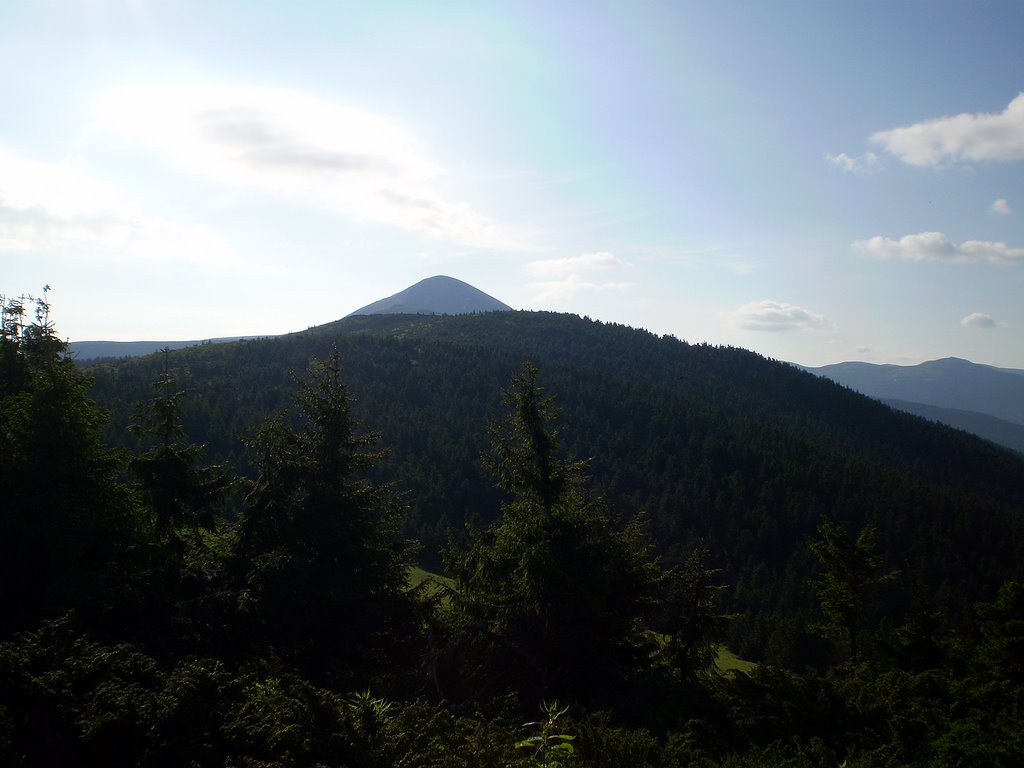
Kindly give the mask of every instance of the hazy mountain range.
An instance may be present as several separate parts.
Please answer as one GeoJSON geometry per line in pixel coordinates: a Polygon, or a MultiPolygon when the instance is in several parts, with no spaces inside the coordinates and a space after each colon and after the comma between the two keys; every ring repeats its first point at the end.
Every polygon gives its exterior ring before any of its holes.
{"type": "Polygon", "coordinates": [[[173,350],[205,344],[231,342],[252,337],[225,337],[199,340],[108,341],[104,340],[82,341],[73,341],[69,343],[69,351],[76,360],[83,361],[105,358],[139,357],[155,353],[166,348],[173,350]]]}
{"type": "MultiPolygon", "coordinates": [[[[434,276],[420,281],[406,289],[389,297],[374,302],[352,312],[347,316],[386,314],[425,314],[452,315],[494,311],[510,311],[511,307],[461,280],[446,276],[434,276]]],[[[69,343],[70,351],[77,360],[84,360],[111,357],[135,357],[151,354],[164,348],[177,349],[208,343],[229,342],[251,337],[226,337],[201,340],[167,341],[76,341],[69,343]]]]}
{"type": "MultiPolygon", "coordinates": [[[[999,368],[956,358],[946,358],[912,366],[882,365],[860,362],[847,362],[813,368],[798,366],[904,411],[972,433],[1024,454],[1024,370],[999,368]]],[[[421,281],[400,292],[351,312],[348,316],[395,314],[423,314],[452,315],[511,310],[508,305],[463,281],[447,276],[434,276],[421,281]]],[[[108,357],[132,357],[146,355],[164,348],[177,349],[201,344],[236,341],[243,336],[202,340],[174,341],[72,341],[69,350],[80,360],[108,357]]]]}
{"type": "Polygon", "coordinates": [[[902,410],[970,432],[1020,452],[1024,452],[1024,370],[1001,368],[978,364],[958,358],[945,358],[912,366],[882,365],[859,362],[847,362],[805,369],[902,410]]]}

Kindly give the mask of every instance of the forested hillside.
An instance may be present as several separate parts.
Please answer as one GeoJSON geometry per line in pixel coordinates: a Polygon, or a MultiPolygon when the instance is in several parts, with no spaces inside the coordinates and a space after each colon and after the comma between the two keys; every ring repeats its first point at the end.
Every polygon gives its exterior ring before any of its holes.
{"type": "Polygon", "coordinates": [[[251,475],[241,439],[289,397],[294,374],[337,344],[358,419],[380,431],[391,454],[379,470],[407,493],[410,509],[405,532],[422,543],[421,561],[435,569],[450,530],[459,538],[466,522],[488,523],[496,516],[500,499],[479,459],[487,444],[486,423],[496,415],[501,388],[527,359],[539,366],[546,387],[558,395],[567,449],[588,462],[591,481],[624,520],[644,513],[661,554],[674,561],[702,542],[728,585],[726,607],[740,616],[730,630],[733,649],[752,658],[791,663],[816,659],[825,651],[809,628],[814,598],[804,586],[813,564],[805,542],[824,516],[855,529],[869,522],[878,528],[880,549],[909,590],[922,590],[958,624],[970,618],[970,606],[991,592],[1024,563],[1024,473],[1021,460],[986,443],[919,420],[794,368],[740,349],[695,345],[629,328],[553,313],[504,312],[452,317],[353,317],[289,337],[199,347],[144,359],[89,366],[98,402],[114,412],[110,437],[124,436],[133,403],[146,396],[149,384],[168,363],[188,388],[184,408],[186,432],[219,460],[229,460],[251,475]]]}
{"type": "Polygon", "coordinates": [[[910,417],[793,369],[742,350],[712,348],[564,315],[521,313],[444,318],[359,317],[285,338],[200,347],[79,368],[60,341],[44,298],[3,300],[0,362],[0,764],[16,766],[508,766],[1016,766],[1024,756],[1024,588],[1021,581],[1021,461],[991,445],[910,417]],[[734,669],[722,641],[762,662],[734,669]],[[417,553],[446,577],[416,570],[417,553]]]}

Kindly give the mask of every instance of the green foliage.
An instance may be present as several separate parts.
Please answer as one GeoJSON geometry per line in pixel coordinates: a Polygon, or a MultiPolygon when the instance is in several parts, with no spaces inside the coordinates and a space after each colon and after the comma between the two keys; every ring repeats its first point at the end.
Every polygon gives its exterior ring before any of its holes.
{"type": "Polygon", "coordinates": [[[981,622],[982,639],[978,653],[980,661],[1000,677],[1011,681],[1018,686],[1024,686],[1024,581],[1010,580],[1002,585],[994,602],[978,605],[978,612],[981,622]]]}
{"type": "Polygon", "coordinates": [[[159,536],[166,537],[182,529],[190,529],[194,534],[198,529],[213,530],[218,510],[222,506],[234,483],[232,475],[222,466],[197,467],[205,446],[186,443],[181,414],[184,391],[178,389],[177,382],[168,367],[169,349],[164,349],[164,372],[153,383],[157,396],[138,405],[130,431],[138,440],[152,443],[146,451],[135,456],[131,463],[131,468],[139,480],[146,505],[153,515],[154,528],[159,536]]]}
{"type": "Polygon", "coordinates": [[[823,568],[820,578],[813,585],[822,609],[829,621],[826,630],[840,633],[846,640],[850,661],[854,664],[858,663],[860,649],[858,642],[860,631],[868,621],[868,601],[879,586],[895,578],[895,572],[882,573],[883,562],[877,551],[877,532],[873,525],[865,525],[854,540],[842,526],[828,519],[823,519],[818,528],[819,539],[808,542],[823,568]]]}
{"type": "Polygon", "coordinates": [[[552,402],[537,387],[535,368],[528,363],[503,398],[508,412],[507,423],[491,427],[494,443],[490,460],[500,485],[512,494],[499,519],[485,530],[470,529],[471,542],[466,551],[454,546],[447,552],[448,574],[456,580],[455,602],[467,631],[475,631],[486,677],[517,690],[521,706],[531,709],[551,695],[574,701],[598,702],[649,667],[654,645],[644,620],[657,598],[661,573],[640,527],[616,528],[602,500],[586,491],[581,462],[559,457],[552,402]]]}
{"type": "Polygon", "coordinates": [[[996,710],[993,718],[992,713],[959,720],[951,724],[950,730],[935,743],[935,754],[929,765],[939,768],[1013,768],[1020,765],[1024,757],[1024,721],[1019,714],[1003,710],[996,710]]]}
{"type": "Polygon", "coordinates": [[[3,312],[0,340],[0,578],[0,638],[73,608],[99,613],[114,596],[118,562],[139,538],[142,530],[125,487],[117,481],[121,465],[120,457],[100,440],[105,416],[89,397],[91,382],[65,355],[66,347],[53,330],[45,297],[36,302],[35,321],[24,319],[26,297],[0,300],[3,312]]]}
{"type": "MultiPolygon", "coordinates": [[[[352,317],[331,325],[280,338],[201,346],[174,353],[194,392],[183,425],[217,462],[233,460],[249,478],[256,472],[240,448],[240,438],[288,401],[291,370],[302,370],[333,341],[344,355],[346,382],[358,396],[352,415],[384,432],[394,450],[370,471],[375,481],[390,481],[411,492],[404,533],[423,542],[422,564],[437,571],[450,528],[464,547],[466,522],[483,529],[496,519],[503,495],[478,457],[489,447],[483,425],[499,415],[498,388],[529,358],[539,364],[572,430],[558,437],[568,455],[587,457],[593,487],[616,517],[628,519],[643,511],[658,552],[671,564],[703,542],[710,551],[709,567],[722,569],[731,588],[721,595],[723,611],[738,616],[728,627],[728,644],[745,658],[776,663],[824,665],[832,649],[809,630],[819,611],[807,584],[817,564],[806,545],[823,513],[857,530],[870,521],[878,528],[878,553],[922,586],[924,598],[959,632],[971,626],[973,603],[988,599],[1024,558],[1024,478],[1020,458],[971,437],[901,413],[794,368],[739,349],[687,343],[612,324],[556,313],[505,312],[477,315],[352,317]]],[[[98,400],[113,410],[112,439],[124,434],[134,401],[146,398],[163,361],[158,357],[94,364],[98,400]]],[[[880,614],[898,624],[903,604],[885,591],[880,614]]]]}
{"type": "Polygon", "coordinates": [[[943,614],[918,595],[913,595],[904,623],[898,627],[881,642],[895,667],[915,673],[944,668],[950,665],[955,649],[954,637],[943,614]]]}
{"type": "Polygon", "coordinates": [[[485,462],[495,477],[499,488],[514,497],[513,505],[525,507],[533,512],[540,510],[546,516],[552,515],[555,505],[570,497],[581,493],[584,466],[583,462],[560,459],[558,429],[553,425],[557,417],[552,397],[545,397],[537,382],[537,367],[527,361],[521,373],[514,377],[512,388],[504,393],[503,402],[510,416],[505,422],[495,422],[490,425],[491,452],[485,456],[485,462]]]}
{"type": "Polygon", "coordinates": [[[365,410],[404,430],[403,459],[390,464],[359,425],[336,355],[312,367],[292,410],[271,418],[253,440],[253,480],[237,527],[204,528],[219,493],[185,434],[218,434],[209,449],[223,464],[242,412],[265,414],[284,401],[287,352],[303,363],[318,334],[180,353],[181,369],[198,395],[186,413],[165,359],[104,368],[108,385],[142,397],[136,462],[144,494],[118,482],[126,463],[101,440],[104,418],[51,326],[45,293],[27,322],[28,298],[1,301],[0,342],[0,765],[60,765],[470,768],[570,764],[581,768],[707,766],[1014,766],[1024,763],[1024,588],[1019,580],[1019,463],[880,409],[739,350],[715,350],[564,317],[505,312],[501,318],[361,319],[347,325],[365,410]],[[506,395],[506,418],[490,430],[496,489],[477,484],[469,455],[489,411],[491,383],[517,356],[504,350],[541,349],[547,376],[568,392],[573,439],[557,432],[557,413],[527,365],[506,395]],[[436,577],[408,587],[412,552],[400,532],[406,497],[423,530],[439,530],[428,505],[442,505],[452,522],[481,521],[449,554],[454,581],[436,577]],[[727,675],[706,674],[723,628],[722,599],[759,609],[732,623],[732,635],[793,663],[789,670],[765,663],[727,675]],[[859,663],[815,670],[808,662],[815,554],[822,609],[859,663]],[[224,394],[207,375],[223,365],[222,354],[233,355],[231,371],[276,370],[277,379],[224,394]],[[895,552],[917,590],[908,610],[893,595],[873,605],[895,552]],[[850,523],[856,538],[826,519],[812,548],[804,545],[819,507],[850,523]],[[950,610],[980,593],[976,626],[966,631],[950,610]],[[551,706],[524,733],[520,714],[557,695],[574,707],[551,706]],[[415,496],[400,497],[389,480],[419,478],[415,496]],[[664,572],[647,535],[647,525],[661,538],[664,572]],[[870,627],[884,653],[863,653],[870,627]],[[651,513],[622,525],[617,509],[651,513]],[[443,414],[410,406],[449,402],[443,414]],[[570,458],[582,447],[595,458],[585,463],[570,458]],[[721,567],[733,586],[721,593],[721,567]],[[896,423],[903,441],[886,436],[896,423]]]}
{"type": "Polygon", "coordinates": [[[658,626],[666,638],[662,652],[673,668],[686,680],[713,669],[720,654],[720,643],[724,638],[729,617],[721,613],[719,597],[724,587],[713,583],[719,571],[706,565],[710,552],[702,546],[695,549],[678,565],[667,573],[665,595],[660,606],[661,617],[658,626]]]}
{"type": "Polygon", "coordinates": [[[537,732],[518,741],[514,745],[516,749],[527,751],[530,756],[529,765],[539,768],[560,768],[577,764],[575,759],[574,735],[556,732],[558,719],[568,713],[568,707],[560,708],[558,702],[542,702],[541,710],[545,717],[542,721],[525,723],[523,727],[537,732]]]}
{"type": "Polygon", "coordinates": [[[159,695],[164,677],[151,658],[127,645],[103,646],[78,633],[67,618],[44,624],[40,629],[0,645],[0,707],[6,714],[8,737],[0,747],[0,763],[13,766],[94,764],[134,766],[145,749],[147,732],[159,707],[159,695]]]}
{"type": "Polygon", "coordinates": [[[358,432],[349,410],[349,392],[341,380],[339,355],[335,352],[328,362],[315,362],[295,399],[298,411],[293,429],[282,414],[268,421],[252,441],[259,474],[247,498],[239,525],[239,541],[235,569],[238,576],[240,609],[249,621],[249,638],[259,650],[269,648],[316,680],[367,682],[371,671],[385,669],[387,655],[397,653],[416,631],[411,601],[407,591],[407,573],[415,548],[401,536],[402,501],[391,486],[370,483],[365,476],[381,454],[370,450],[377,435],[358,432]]]}
{"type": "Polygon", "coordinates": [[[614,724],[608,712],[598,712],[582,717],[577,717],[567,722],[564,727],[576,733],[576,756],[580,764],[589,768],[617,768],[621,766],[634,766],[638,768],[648,768],[665,764],[663,750],[658,738],[645,728],[630,727],[614,724]]]}
{"type": "Polygon", "coordinates": [[[945,731],[934,742],[935,766],[1008,766],[1021,764],[1024,759],[1024,612],[1024,585],[1018,580],[1008,580],[999,590],[994,601],[977,605],[981,634],[966,674],[958,675],[951,683],[951,697],[955,703],[955,716],[947,722],[945,731]]]}

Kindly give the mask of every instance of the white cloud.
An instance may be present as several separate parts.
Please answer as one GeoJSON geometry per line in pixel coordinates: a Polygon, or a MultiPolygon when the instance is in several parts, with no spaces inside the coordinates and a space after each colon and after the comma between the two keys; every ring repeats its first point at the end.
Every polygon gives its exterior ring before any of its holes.
{"type": "Polygon", "coordinates": [[[535,261],[527,263],[525,267],[527,273],[538,277],[564,275],[581,271],[594,270],[604,271],[627,266],[625,262],[610,252],[604,251],[584,254],[577,256],[535,261]]]}
{"type": "Polygon", "coordinates": [[[972,240],[957,244],[948,239],[942,232],[924,232],[904,236],[898,240],[877,236],[864,240],[857,240],[852,243],[853,249],[882,258],[897,258],[913,261],[931,260],[964,263],[984,261],[1007,264],[1024,263],[1024,248],[1011,247],[1002,242],[972,240]]]}
{"type": "Polygon", "coordinates": [[[858,174],[862,174],[880,170],[881,166],[881,162],[878,156],[872,152],[868,152],[855,158],[845,153],[841,153],[837,155],[826,153],[825,158],[835,166],[845,172],[858,174]]]}
{"type": "Polygon", "coordinates": [[[234,187],[277,195],[299,204],[428,235],[468,246],[504,249],[532,249],[526,238],[510,233],[465,202],[444,199],[433,190],[443,171],[428,155],[416,136],[397,122],[380,115],[335,104],[292,89],[154,85],[121,87],[107,91],[94,107],[94,128],[156,150],[189,172],[234,187]]]}
{"type": "Polygon", "coordinates": [[[960,162],[1009,161],[1024,159],[1024,91],[1016,96],[1002,113],[963,113],[955,116],[933,119],[873,134],[871,140],[908,164],[925,167],[944,167],[960,162]]]}
{"type": "Polygon", "coordinates": [[[532,283],[532,287],[539,292],[534,297],[534,301],[541,304],[568,304],[581,292],[595,292],[622,291],[633,287],[634,283],[627,280],[599,280],[586,278],[583,273],[596,272],[606,274],[613,271],[629,269],[632,265],[608,251],[598,251],[577,256],[535,261],[527,263],[524,268],[528,275],[538,278],[551,278],[532,283]]]}
{"type": "Polygon", "coordinates": [[[763,300],[744,305],[728,314],[742,329],[756,331],[769,331],[818,330],[828,328],[831,323],[822,315],[795,305],[769,300],[763,300]]]}
{"type": "Polygon", "coordinates": [[[964,327],[973,328],[993,328],[997,326],[996,321],[989,315],[985,313],[973,313],[960,320],[960,325],[964,327]]]}
{"type": "Polygon", "coordinates": [[[993,202],[990,208],[991,212],[998,215],[1010,215],[1012,211],[1006,198],[1000,198],[993,202]]]}
{"type": "Polygon", "coordinates": [[[629,282],[611,281],[599,282],[588,280],[577,274],[572,274],[558,280],[546,281],[531,284],[537,292],[532,299],[535,303],[543,305],[553,305],[566,304],[572,302],[578,294],[583,292],[598,293],[614,291],[618,292],[627,290],[634,287],[635,283],[629,282]]]}
{"type": "Polygon", "coordinates": [[[239,257],[221,236],[208,227],[184,226],[146,214],[113,187],[78,169],[32,161],[0,148],[0,252],[71,252],[80,248],[93,255],[133,262],[156,259],[188,260],[210,265],[236,264],[239,257]]]}

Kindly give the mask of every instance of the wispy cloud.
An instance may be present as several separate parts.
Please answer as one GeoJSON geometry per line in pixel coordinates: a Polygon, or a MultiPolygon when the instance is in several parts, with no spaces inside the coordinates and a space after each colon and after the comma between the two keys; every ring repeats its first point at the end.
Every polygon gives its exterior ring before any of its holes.
{"type": "Polygon", "coordinates": [[[614,272],[618,278],[633,266],[608,251],[599,251],[576,256],[534,261],[526,264],[524,268],[527,274],[535,278],[547,278],[531,284],[537,292],[533,299],[540,304],[569,304],[579,293],[590,292],[622,291],[633,287],[634,283],[627,279],[608,279],[614,272]],[[599,273],[604,279],[584,276],[588,273],[599,273]]]}
{"type": "Polygon", "coordinates": [[[881,170],[882,164],[880,158],[873,152],[868,152],[858,156],[851,156],[845,153],[840,153],[837,155],[826,153],[825,158],[836,167],[845,172],[859,174],[864,174],[876,171],[881,170]]]}
{"type": "Polygon", "coordinates": [[[865,240],[854,241],[851,247],[855,250],[882,258],[895,258],[913,261],[944,261],[958,263],[968,263],[985,261],[1004,264],[1016,264],[1024,262],[1024,248],[1012,247],[1002,242],[971,240],[956,244],[941,232],[924,232],[904,236],[897,240],[881,236],[875,236],[865,240]]]}
{"type": "Polygon", "coordinates": [[[231,186],[284,197],[296,204],[312,206],[358,219],[377,222],[472,247],[521,250],[533,247],[525,235],[511,232],[465,202],[447,199],[435,191],[443,172],[411,130],[384,116],[334,103],[291,89],[155,85],[118,87],[105,93],[94,108],[94,125],[100,132],[155,149],[188,172],[231,186]]]}
{"type": "Polygon", "coordinates": [[[1010,215],[1012,211],[1006,198],[1001,198],[994,201],[990,207],[990,211],[995,214],[1003,216],[1010,215]]]}
{"type": "Polygon", "coordinates": [[[610,252],[603,251],[578,255],[577,256],[533,261],[526,264],[525,268],[528,274],[535,276],[543,276],[564,275],[576,272],[593,270],[606,271],[628,266],[625,262],[610,252]]]}
{"type": "Polygon", "coordinates": [[[555,305],[571,303],[579,293],[595,293],[624,291],[634,287],[635,283],[629,282],[610,281],[600,282],[589,280],[577,274],[573,274],[558,280],[534,282],[532,286],[537,292],[532,299],[537,303],[555,305]]]}
{"type": "Polygon", "coordinates": [[[907,126],[881,131],[872,135],[871,140],[906,163],[924,167],[946,167],[958,163],[992,161],[1011,161],[1024,159],[1024,91],[1016,96],[1001,113],[967,113],[927,120],[907,126]]]}
{"type": "Polygon", "coordinates": [[[0,252],[71,252],[78,249],[109,259],[135,262],[147,260],[183,259],[208,265],[229,265],[239,263],[238,255],[220,235],[208,227],[182,225],[145,213],[116,189],[80,170],[28,159],[0,148],[0,252]]]}
{"type": "Polygon", "coordinates": [[[973,313],[960,320],[960,325],[967,328],[975,328],[984,329],[995,328],[998,324],[991,315],[984,313],[973,313]]]}
{"type": "Polygon", "coordinates": [[[729,313],[728,317],[740,327],[746,330],[774,332],[808,330],[820,330],[830,327],[830,323],[823,315],[795,305],[769,300],[762,300],[744,305],[729,313]]]}

